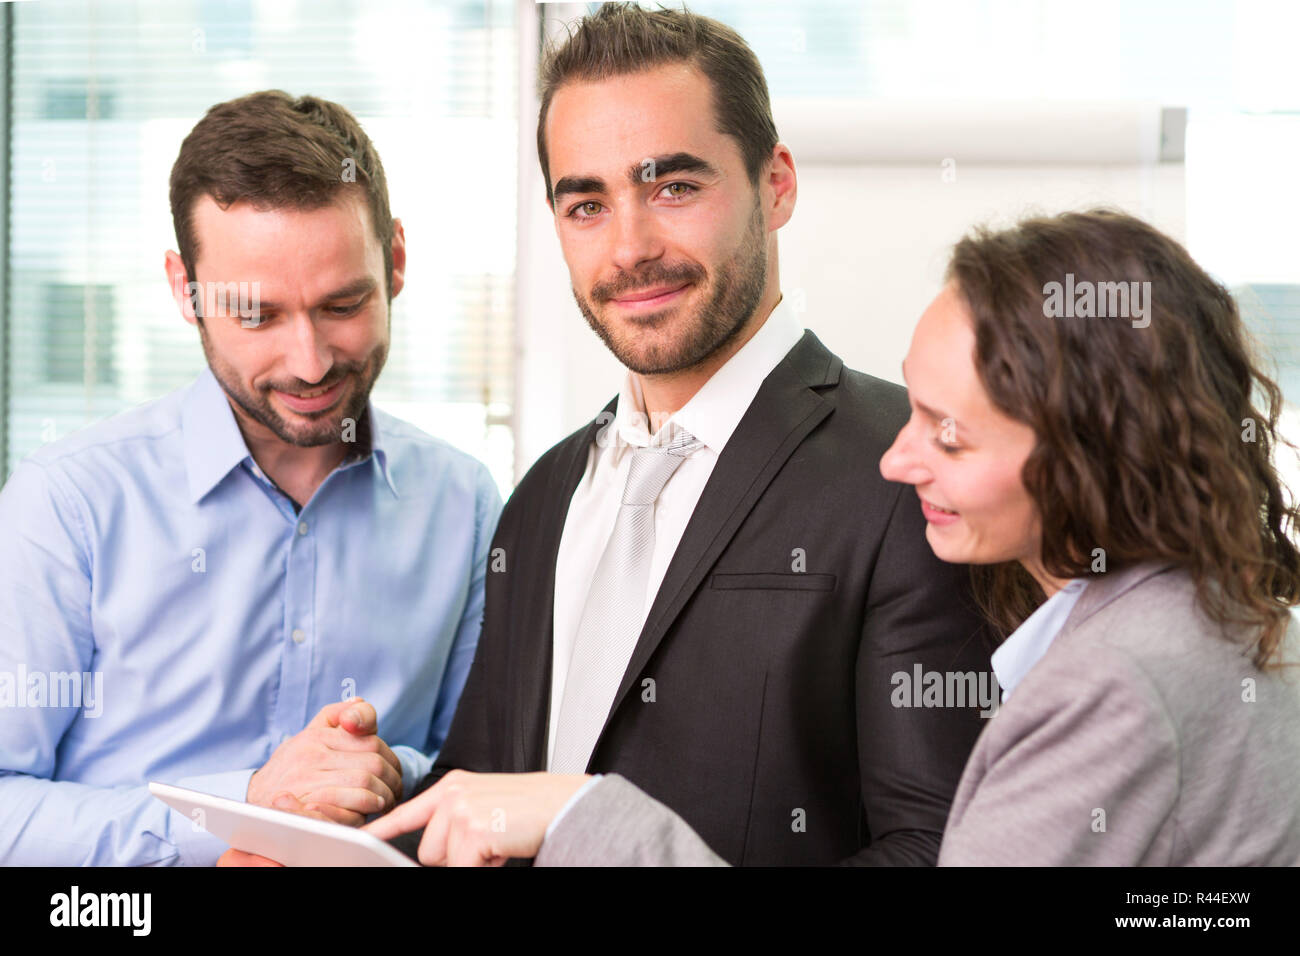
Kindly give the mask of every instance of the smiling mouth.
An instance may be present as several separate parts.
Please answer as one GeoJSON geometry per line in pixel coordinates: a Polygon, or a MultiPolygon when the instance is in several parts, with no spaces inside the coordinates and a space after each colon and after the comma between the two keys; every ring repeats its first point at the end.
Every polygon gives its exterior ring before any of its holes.
{"type": "Polygon", "coordinates": [[[922,503],[928,508],[941,514],[954,515],[959,514],[955,511],[939,507],[927,499],[921,498],[922,503]]]}
{"type": "Polygon", "coordinates": [[[634,291],[622,296],[614,297],[611,301],[625,308],[639,309],[656,307],[669,301],[689,287],[691,283],[687,282],[674,286],[661,286],[634,291]]]}
{"type": "Polygon", "coordinates": [[[273,389],[283,403],[296,412],[309,414],[326,410],[338,400],[343,385],[349,378],[345,376],[329,386],[319,387],[301,392],[290,392],[278,389],[273,389]]]}
{"type": "Polygon", "coordinates": [[[309,399],[321,395],[334,388],[338,384],[337,382],[331,385],[304,392],[293,393],[283,392],[281,393],[300,399],[309,399]]]}

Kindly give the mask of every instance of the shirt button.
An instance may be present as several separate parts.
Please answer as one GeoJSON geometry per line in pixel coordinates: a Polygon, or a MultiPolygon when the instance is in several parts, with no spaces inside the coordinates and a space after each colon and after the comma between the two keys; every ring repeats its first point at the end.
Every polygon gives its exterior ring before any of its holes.
{"type": "Polygon", "coordinates": [[[307,522],[303,521],[298,524],[297,530],[299,535],[306,535],[308,532],[308,526],[307,522]]]}
{"type": "Polygon", "coordinates": [[[304,642],[306,636],[304,631],[301,629],[294,629],[291,635],[294,642],[300,644],[304,642]]]}

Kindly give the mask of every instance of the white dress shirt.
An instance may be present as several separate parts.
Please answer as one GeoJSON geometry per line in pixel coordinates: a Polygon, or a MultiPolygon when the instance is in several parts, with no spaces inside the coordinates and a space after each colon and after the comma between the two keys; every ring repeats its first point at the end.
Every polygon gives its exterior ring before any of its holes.
{"type": "Polygon", "coordinates": [[[1061,630],[1087,584],[1085,579],[1072,579],[1035,610],[992,654],[991,663],[1002,692],[1001,702],[1006,701],[1015,687],[1042,657],[1061,630]]]}
{"type": "Polygon", "coordinates": [[[559,547],[554,592],[552,680],[546,766],[551,764],[561,701],[581,617],[596,568],[611,535],[620,507],[634,448],[666,444],[677,429],[683,427],[703,443],[672,475],[657,500],[654,519],[655,537],[641,616],[643,626],[666,570],[720,454],[755,397],[763,381],[801,338],[804,330],[783,298],[755,334],[709,379],[691,399],[650,434],[638,377],[628,371],[620,393],[614,420],[600,430],[590,450],[586,470],[572,496],[559,547]]]}

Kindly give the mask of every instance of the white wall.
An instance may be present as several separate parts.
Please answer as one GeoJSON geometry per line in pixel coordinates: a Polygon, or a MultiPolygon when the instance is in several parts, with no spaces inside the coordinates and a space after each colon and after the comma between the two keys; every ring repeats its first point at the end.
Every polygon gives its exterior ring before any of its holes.
{"type": "Polygon", "coordinates": [[[797,302],[806,301],[803,323],[850,366],[896,382],[915,321],[939,289],[950,248],[969,229],[984,222],[1007,224],[1024,215],[1106,204],[1126,209],[1181,239],[1184,233],[1182,165],[1073,167],[957,166],[955,182],[942,182],[939,164],[926,166],[803,166],[798,169],[800,194],[796,214],[781,236],[782,287],[797,302]]]}

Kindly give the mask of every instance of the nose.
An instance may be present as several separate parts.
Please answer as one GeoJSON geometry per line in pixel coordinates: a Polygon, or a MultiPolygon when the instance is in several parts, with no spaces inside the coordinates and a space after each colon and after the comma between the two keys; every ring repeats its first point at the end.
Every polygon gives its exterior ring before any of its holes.
{"type": "Polygon", "coordinates": [[[881,475],[887,480],[916,486],[929,482],[934,477],[922,460],[917,442],[924,439],[913,415],[899,432],[890,448],[883,455],[880,462],[881,475]]]}
{"type": "Polygon", "coordinates": [[[661,258],[664,253],[663,239],[652,214],[638,202],[627,203],[615,213],[612,232],[614,246],[612,252],[613,263],[622,271],[630,273],[646,262],[661,258]]]}
{"type": "Polygon", "coordinates": [[[334,362],[330,347],[309,314],[302,313],[294,317],[290,325],[290,341],[286,355],[285,370],[305,382],[313,384],[319,382],[328,374],[334,362]]]}

